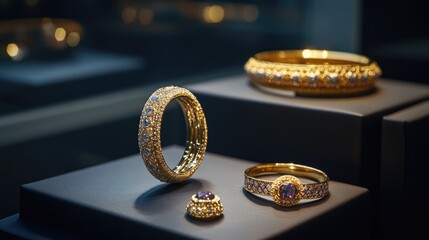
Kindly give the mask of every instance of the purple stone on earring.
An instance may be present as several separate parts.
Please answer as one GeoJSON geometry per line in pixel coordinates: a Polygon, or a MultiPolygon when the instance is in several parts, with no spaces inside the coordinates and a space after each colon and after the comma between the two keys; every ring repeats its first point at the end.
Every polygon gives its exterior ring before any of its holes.
{"type": "Polygon", "coordinates": [[[212,193],[208,191],[207,192],[205,191],[200,191],[196,194],[196,198],[200,200],[210,200],[214,199],[215,195],[212,193]]]}

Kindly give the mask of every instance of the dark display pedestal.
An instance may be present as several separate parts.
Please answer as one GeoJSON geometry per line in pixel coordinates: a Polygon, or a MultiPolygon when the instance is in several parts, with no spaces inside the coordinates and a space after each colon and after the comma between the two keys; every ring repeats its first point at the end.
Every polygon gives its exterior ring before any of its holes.
{"type": "Polygon", "coordinates": [[[383,116],[429,98],[429,86],[390,80],[381,80],[377,85],[377,91],[368,95],[348,98],[313,98],[280,96],[264,92],[251,85],[246,75],[238,75],[204,83],[187,86],[198,98],[206,114],[210,131],[210,143],[208,147],[209,151],[235,157],[261,162],[277,161],[281,162],[296,161],[330,171],[332,179],[371,188],[375,191],[379,183],[381,128],[381,122],[383,116]]]}
{"type": "Polygon", "coordinates": [[[371,192],[372,220],[372,236],[379,236],[379,217],[380,169],[382,118],[386,115],[423,101],[429,98],[429,86],[420,84],[382,79],[376,85],[376,91],[363,96],[339,98],[319,98],[283,96],[265,92],[251,84],[246,75],[236,75],[208,82],[187,86],[198,98],[206,114],[210,131],[210,143],[207,150],[215,153],[260,162],[298,162],[330,172],[330,177],[335,180],[365,187],[371,192]]]}
{"type": "Polygon", "coordinates": [[[0,239],[15,239],[19,240],[23,239],[40,240],[54,239],[69,240],[77,240],[81,238],[79,238],[55,229],[51,228],[29,221],[27,221],[19,217],[19,214],[15,214],[1,220],[0,221],[0,239]]]}
{"type": "Polygon", "coordinates": [[[383,118],[382,139],[381,184],[381,196],[380,200],[381,212],[381,231],[382,237],[386,239],[401,236],[407,238],[411,236],[421,236],[421,234],[426,234],[427,222],[423,216],[415,218],[416,214],[429,212],[429,208],[425,201],[420,204],[416,204],[413,200],[420,197],[425,191],[422,187],[427,180],[427,170],[429,166],[428,148],[429,144],[429,101],[424,102],[392,114],[383,118]]]}
{"type": "MultiPolygon", "coordinates": [[[[336,239],[353,238],[367,239],[370,233],[369,208],[369,195],[367,189],[331,180],[329,196],[317,202],[287,208],[281,207],[268,200],[255,197],[243,191],[243,171],[256,163],[213,154],[207,153],[203,163],[190,180],[179,184],[163,184],[149,174],[138,154],[119,160],[25,185],[21,189],[21,204],[20,215],[22,219],[70,233],[75,236],[91,238],[110,238],[139,239],[150,237],[166,238],[225,239],[262,239],[286,237],[312,237],[336,239]],[[224,217],[214,222],[197,221],[186,216],[185,207],[191,195],[200,190],[208,190],[220,195],[225,211],[224,217]]],[[[164,149],[164,157],[172,160],[179,159],[183,152],[181,147],[171,146],[164,149]]]]}

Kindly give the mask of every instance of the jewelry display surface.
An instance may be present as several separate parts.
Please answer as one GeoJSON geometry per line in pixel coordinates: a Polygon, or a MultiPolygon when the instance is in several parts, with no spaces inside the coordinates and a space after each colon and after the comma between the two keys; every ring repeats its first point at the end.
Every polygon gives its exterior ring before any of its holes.
{"type": "Polygon", "coordinates": [[[379,174],[373,164],[379,161],[379,154],[377,150],[381,131],[379,124],[383,115],[423,100],[429,98],[429,87],[425,85],[385,79],[380,79],[376,85],[377,90],[371,94],[355,97],[337,98],[288,97],[264,93],[249,83],[247,75],[241,74],[187,86],[198,98],[201,103],[205,108],[205,113],[208,119],[217,118],[215,122],[208,122],[210,130],[210,151],[225,155],[263,163],[281,160],[288,162],[299,160],[301,164],[322,169],[333,179],[340,181],[363,186],[378,185],[379,174]],[[261,141],[267,143],[261,148],[261,141]]]}
{"type": "MultiPolygon", "coordinates": [[[[218,239],[266,239],[278,236],[314,236],[327,233],[332,238],[345,238],[359,224],[359,232],[353,233],[367,239],[370,227],[363,220],[368,218],[368,191],[363,188],[330,180],[330,196],[316,202],[308,204],[304,207],[293,206],[286,209],[270,201],[256,198],[243,190],[243,171],[257,163],[223,156],[207,152],[204,162],[190,180],[176,184],[167,184],[161,183],[147,172],[138,154],[119,160],[25,185],[21,188],[21,218],[87,237],[120,237],[130,239],[139,239],[150,236],[157,237],[172,237],[218,239]],[[207,222],[188,217],[185,207],[191,195],[204,189],[220,195],[226,216],[214,221],[207,222]],[[307,230],[315,225],[324,230],[315,233],[307,230]],[[351,215],[355,216],[349,221],[338,221],[339,216],[347,217],[351,215]]],[[[168,146],[163,149],[166,160],[175,159],[183,153],[183,146],[168,146]]]]}
{"type": "Polygon", "coordinates": [[[429,97],[429,86],[421,84],[411,83],[387,79],[381,79],[376,85],[377,91],[373,94],[363,96],[348,98],[314,98],[290,97],[268,94],[257,89],[250,84],[247,76],[243,74],[239,74],[218,79],[209,82],[193,84],[186,87],[194,93],[197,97],[203,94],[215,96],[225,99],[234,99],[242,101],[248,101],[292,107],[325,111],[356,115],[365,115],[374,114],[385,109],[397,107],[399,105],[422,100],[429,97]]]}
{"type": "Polygon", "coordinates": [[[34,240],[55,239],[73,240],[77,240],[81,239],[70,234],[60,231],[56,229],[47,227],[43,225],[37,224],[33,222],[27,221],[19,217],[19,213],[7,217],[0,220],[0,239],[30,239],[34,240]]]}

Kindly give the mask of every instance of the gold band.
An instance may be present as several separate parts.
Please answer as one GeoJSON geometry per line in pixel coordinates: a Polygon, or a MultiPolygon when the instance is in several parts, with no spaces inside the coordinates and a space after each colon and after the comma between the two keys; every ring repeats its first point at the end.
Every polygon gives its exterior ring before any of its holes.
{"type": "Polygon", "coordinates": [[[283,206],[291,206],[297,204],[302,199],[319,199],[325,197],[328,193],[328,184],[329,178],[325,173],[317,169],[302,165],[290,163],[270,163],[259,165],[246,169],[244,173],[245,180],[244,183],[244,189],[253,194],[271,196],[276,203],[283,206]],[[287,174],[279,177],[274,181],[258,178],[260,176],[273,175],[277,175],[279,174],[287,174]],[[301,177],[313,180],[316,183],[303,183],[296,177],[301,177]]]}
{"type": "Polygon", "coordinates": [[[150,97],[145,104],[140,118],[139,127],[138,138],[140,153],[149,172],[155,177],[163,182],[178,182],[186,180],[196,171],[203,159],[205,154],[207,143],[207,128],[206,119],[202,107],[194,95],[189,90],[174,86],[157,89],[150,97]],[[185,117],[187,129],[187,139],[184,153],[178,165],[172,170],[165,161],[162,151],[161,142],[161,123],[163,114],[168,104],[173,100],[177,100],[181,107],[185,117]]]}
{"type": "Polygon", "coordinates": [[[273,51],[261,52],[250,58],[244,66],[251,82],[258,86],[276,89],[292,91],[299,95],[309,96],[342,95],[358,94],[372,90],[374,87],[377,79],[381,76],[382,72],[376,62],[364,56],[350,53],[322,50],[315,50],[305,49],[303,50],[273,51]]]}

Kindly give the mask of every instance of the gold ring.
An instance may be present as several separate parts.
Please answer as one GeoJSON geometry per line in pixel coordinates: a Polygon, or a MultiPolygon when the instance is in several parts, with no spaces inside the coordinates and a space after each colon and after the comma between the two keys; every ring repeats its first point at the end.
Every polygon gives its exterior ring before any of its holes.
{"type": "Polygon", "coordinates": [[[197,169],[201,163],[205,154],[207,143],[207,128],[206,119],[202,107],[194,95],[189,90],[175,86],[168,86],[156,90],[149,98],[145,104],[140,118],[139,127],[138,138],[140,153],[147,168],[153,176],[163,182],[167,183],[184,181],[189,178],[197,169]],[[180,105],[183,111],[185,117],[187,129],[187,139],[184,153],[178,165],[172,170],[165,161],[162,151],[161,142],[161,124],[163,114],[168,104],[175,99],[180,105]]]}
{"type": "Polygon", "coordinates": [[[219,197],[219,196],[207,191],[201,191],[191,196],[190,200],[186,207],[187,213],[192,217],[199,219],[212,219],[217,218],[223,215],[223,206],[219,197]]]}
{"type": "Polygon", "coordinates": [[[304,199],[320,199],[324,197],[329,193],[328,184],[329,178],[325,173],[317,169],[302,165],[290,163],[269,163],[259,165],[246,169],[244,175],[245,179],[244,184],[244,189],[253,194],[271,196],[275,203],[284,206],[292,206],[304,199]],[[288,174],[279,177],[274,181],[258,178],[260,176],[277,175],[280,174],[288,174]],[[310,183],[302,183],[297,177],[307,178],[316,182],[310,183]]]}
{"type": "Polygon", "coordinates": [[[265,90],[276,92],[287,90],[291,91],[298,95],[309,96],[341,96],[358,94],[371,91],[374,87],[377,79],[381,76],[382,72],[376,62],[364,56],[350,53],[333,51],[304,49],[303,50],[268,51],[258,53],[249,59],[245,64],[244,68],[248,75],[251,82],[257,86],[265,90]]]}

